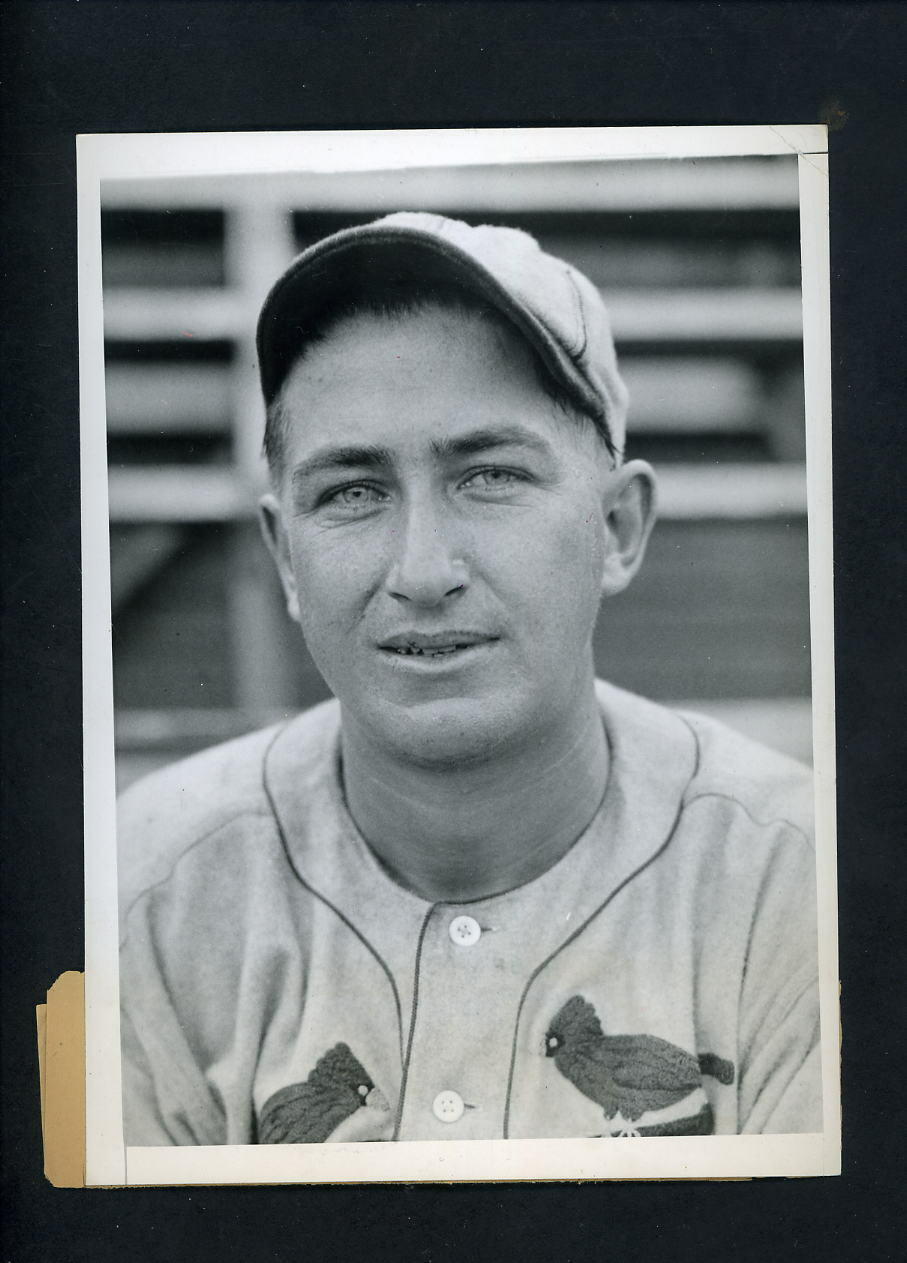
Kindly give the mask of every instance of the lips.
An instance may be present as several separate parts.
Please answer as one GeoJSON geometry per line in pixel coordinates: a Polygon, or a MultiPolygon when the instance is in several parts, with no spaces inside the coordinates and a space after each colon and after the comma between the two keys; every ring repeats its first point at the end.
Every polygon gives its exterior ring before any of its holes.
{"type": "Polygon", "coordinates": [[[394,636],[380,642],[380,649],[406,657],[441,657],[454,654],[459,651],[494,641],[496,637],[472,631],[451,630],[430,634],[411,632],[405,632],[394,636]]]}

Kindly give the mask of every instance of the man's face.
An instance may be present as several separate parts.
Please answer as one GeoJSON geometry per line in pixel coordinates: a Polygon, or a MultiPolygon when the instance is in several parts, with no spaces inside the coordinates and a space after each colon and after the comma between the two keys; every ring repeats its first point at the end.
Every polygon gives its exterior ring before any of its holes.
{"type": "Polygon", "coordinates": [[[281,571],[291,614],[299,621],[315,663],[343,706],[344,725],[398,756],[423,764],[464,763],[538,740],[580,703],[593,678],[591,642],[610,537],[608,513],[619,480],[594,429],[560,414],[538,384],[528,349],[516,334],[472,313],[431,307],[403,317],[356,316],[340,324],[295,365],[282,391],[288,433],[279,495],[265,502],[266,530],[281,571]]]}

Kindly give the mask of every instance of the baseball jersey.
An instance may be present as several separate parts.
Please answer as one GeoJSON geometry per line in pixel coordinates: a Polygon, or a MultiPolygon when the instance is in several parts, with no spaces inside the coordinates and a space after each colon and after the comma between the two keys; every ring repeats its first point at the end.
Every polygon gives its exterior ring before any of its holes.
{"type": "Polygon", "coordinates": [[[342,787],[339,704],[330,701],[284,724],[220,746],[150,776],[123,795],[119,827],[122,1035],[126,1143],[133,1145],[291,1143],[351,1140],[428,1140],[821,1131],[812,795],[807,770],[703,717],[676,713],[600,682],[596,685],[611,758],[602,807],[580,838],[548,871],[522,886],[467,903],[431,902],[397,884],[375,858],[346,810],[342,787]]]}

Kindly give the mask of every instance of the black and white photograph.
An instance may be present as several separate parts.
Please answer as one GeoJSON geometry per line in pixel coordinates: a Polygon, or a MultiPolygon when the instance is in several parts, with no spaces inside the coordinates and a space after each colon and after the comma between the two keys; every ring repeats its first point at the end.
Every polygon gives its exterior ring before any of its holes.
{"type": "Polygon", "coordinates": [[[79,163],[86,727],[88,1182],[152,1183],[834,1174],[839,1169],[827,216],[824,128],[711,128],[81,137],[79,163]]]}

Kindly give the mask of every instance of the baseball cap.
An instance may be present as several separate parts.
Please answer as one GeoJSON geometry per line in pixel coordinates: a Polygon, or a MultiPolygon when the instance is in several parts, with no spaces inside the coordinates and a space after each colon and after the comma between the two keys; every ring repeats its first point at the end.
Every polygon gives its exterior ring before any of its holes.
{"type": "Polygon", "coordinates": [[[544,252],[534,238],[520,229],[490,225],[472,226],[455,219],[423,212],[398,212],[361,226],[344,229],[319,241],[297,256],[271,289],[262,308],[256,333],[261,385],[266,404],[271,404],[305,342],[307,330],[330,302],[368,286],[371,291],[415,279],[430,291],[432,283],[451,284],[476,294],[507,317],[536,350],[549,372],[576,404],[593,419],[618,454],[624,446],[628,394],[619,373],[608,312],[596,286],[572,265],[544,252]]]}

